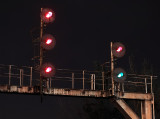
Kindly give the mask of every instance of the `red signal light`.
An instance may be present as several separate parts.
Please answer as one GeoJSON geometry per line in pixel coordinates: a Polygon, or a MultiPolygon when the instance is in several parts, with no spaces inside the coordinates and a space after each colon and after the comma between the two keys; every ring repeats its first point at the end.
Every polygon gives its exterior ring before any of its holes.
{"type": "Polygon", "coordinates": [[[116,51],[119,52],[121,52],[123,49],[123,47],[119,46],[121,47],[118,47],[116,51]]]}
{"type": "Polygon", "coordinates": [[[46,23],[53,22],[55,19],[55,14],[51,9],[45,8],[44,8],[41,13],[41,19],[44,20],[42,21],[46,23]]]}
{"type": "Polygon", "coordinates": [[[52,17],[52,12],[50,10],[47,14],[46,12],[46,18],[48,18],[52,17]]]}
{"type": "Polygon", "coordinates": [[[46,42],[47,46],[48,45],[52,43],[52,39],[47,39],[46,42]]]}
{"type": "Polygon", "coordinates": [[[52,71],[52,67],[47,67],[45,70],[46,73],[48,73],[52,71]]]}
{"type": "Polygon", "coordinates": [[[125,47],[122,43],[118,42],[114,42],[116,43],[113,43],[112,50],[114,56],[117,57],[123,57],[125,54],[125,47]]]}
{"type": "Polygon", "coordinates": [[[55,44],[56,44],[56,40],[55,39],[52,35],[48,34],[45,34],[42,38],[41,46],[45,49],[48,50],[52,50],[50,49],[54,48],[55,44]]]}
{"type": "Polygon", "coordinates": [[[52,64],[48,63],[44,64],[43,64],[40,70],[42,75],[42,76],[47,77],[52,77],[55,73],[55,68],[52,64]]]}

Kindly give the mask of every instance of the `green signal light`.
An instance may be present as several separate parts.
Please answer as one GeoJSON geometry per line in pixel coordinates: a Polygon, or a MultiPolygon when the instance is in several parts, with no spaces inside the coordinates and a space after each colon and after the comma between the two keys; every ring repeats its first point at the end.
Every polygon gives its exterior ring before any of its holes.
{"type": "Polygon", "coordinates": [[[118,74],[117,77],[120,78],[124,76],[124,73],[122,72],[118,74]]]}

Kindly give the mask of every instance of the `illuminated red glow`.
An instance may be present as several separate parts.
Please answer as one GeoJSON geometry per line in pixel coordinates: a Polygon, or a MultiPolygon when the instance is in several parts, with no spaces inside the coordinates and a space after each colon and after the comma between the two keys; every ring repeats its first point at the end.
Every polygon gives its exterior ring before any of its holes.
{"type": "Polygon", "coordinates": [[[48,12],[47,12],[46,16],[45,14],[46,18],[51,18],[53,13],[50,11],[48,12]]]}
{"type": "Polygon", "coordinates": [[[50,73],[52,71],[52,67],[47,67],[45,70],[46,73],[50,73]]]}
{"type": "Polygon", "coordinates": [[[119,52],[121,52],[123,49],[123,47],[118,47],[116,51],[119,52]]]}
{"type": "Polygon", "coordinates": [[[52,39],[47,39],[46,42],[47,46],[48,45],[52,43],[52,39]]]}

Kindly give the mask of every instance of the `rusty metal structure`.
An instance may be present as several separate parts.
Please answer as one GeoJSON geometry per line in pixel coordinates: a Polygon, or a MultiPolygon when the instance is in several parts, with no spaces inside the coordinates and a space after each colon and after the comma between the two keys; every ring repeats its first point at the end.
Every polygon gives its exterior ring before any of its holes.
{"type": "MultiPolygon", "coordinates": [[[[112,50],[113,43],[111,41],[111,61],[104,64],[110,64],[110,69],[104,72],[103,70],[101,71],[76,70],[64,69],[56,69],[56,75],[52,77],[48,78],[44,80],[39,70],[42,65],[43,61],[43,49],[40,45],[39,50],[39,56],[33,57],[39,59],[38,66],[40,68],[35,67],[31,67],[25,66],[19,67],[12,65],[0,65],[0,92],[7,93],[30,94],[40,94],[42,99],[42,95],[50,95],[73,96],[88,97],[101,98],[105,98],[109,99],[111,103],[113,103],[116,108],[123,114],[126,119],[155,119],[154,106],[154,96],[152,84],[153,84],[153,79],[157,79],[157,76],[143,75],[131,74],[127,74],[127,79],[122,83],[115,82],[113,77],[114,65],[114,58],[112,50]],[[140,108],[141,106],[141,115],[137,114],[136,110],[132,109],[124,100],[131,100],[140,101],[141,103],[140,108]]],[[[40,31],[40,38],[37,38],[39,43],[41,42],[43,34],[43,22],[41,18],[40,31]]],[[[42,7],[41,10],[42,12],[42,7]]]]}
{"type": "MultiPolygon", "coordinates": [[[[153,79],[158,78],[155,76],[143,75],[129,74],[127,79],[124,83],[120,85],[116,83],[114,85],[114,95],[112,89],[113,89],[112,84],[111,77],[108,76],[106,72],[81,70],[58,69],[57,68],[56,74],[55,76],[41,83],[43,83],[42,91],[43,95],[51,95],[74,96],[87,97],[102,98],[106,98],[110,100],[115,106],[124,116],[127,119],[155,119],[154,110],[154,94],[152,89],[152,83],[153,79]],[[136,100],[141,102],[141,117],[137,116],[136,110],[132,109],[125,101],[126,99],[131,100],[136,100]]],[[[12,65],[6,66],[8,65],[0,65],[0,92],[10,93],[27,94],[38,94],[39,96],[40,92],[39,79],[36,79],[36,77],[39,73],[31,67],[19,67],[12,65]]]]}

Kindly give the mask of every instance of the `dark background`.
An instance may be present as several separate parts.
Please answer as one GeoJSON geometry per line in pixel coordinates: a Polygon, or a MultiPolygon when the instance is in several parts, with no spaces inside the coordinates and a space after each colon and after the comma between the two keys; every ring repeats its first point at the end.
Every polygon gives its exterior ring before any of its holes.
{"type": "MultiPolygon", "coordinates": [[[[53,50],[48,52],[49,61],[53,63],[56,68],[85,69],[89,69],[94,70],[94,61],[98,62],[102,64],[108,60],[110,60],[110,42],[122,42],[126,48],[126,55],[122,58],[118,60],[118,64],[126,70],[126,72],[129,72],[129,64],[128,62],[129,56],[134,56],[134,63],[137,71],[141,73],[142,65],[145,58],[150,65],[152,65],[154,74],[158,75],[160,63],[159,50],[159,38],[160,40],[159,31],[160,21],[158,4],[153,1],[146,1],[144,0],[138,1],[98,0],[53,0],[55,1],[47,0],[41,0],[37,1],[11,1],[1,1],[0,4],[0,34],[1,38],[0,49],[0,64],[4,64],[8,65],[11,64],[21,66],[32,66],[33,49],[31,33],[31,30],[40,26],[40,8],[45,7],[53,9],[56,15],[55,21],[47,26],[47,32],[53,34],[56,39],[56,46],[53,50]]],[[[58,99],[52,98],[47,98],[49,101],[41,105],[38,97],[30,96],[5,95],[3,94],[0,99],[1,106],[0,110],[3,119],[12,117],[19,118],[26,114],[31,118],[39,118],[37,117],[45,118],[41,115],[45,114],[46,117],[50,117],[62,119],[67,116],[61,112],[62,107],[58,112],[59,105],[56,105],[58,99]],[[33,113],[28,114],[30,109],[34,110],[33,113]],[[60,115],[60,117],[55,117],[54,113],[60,115]],[[48,110],[54,107],[57,107],[53,110],[48,110]],[[10,115],[13,110],[14,115],[10,115]],[[52,99],[56,101],[51,101],[52,99]]],[[[79,98],[73,99],[73,104],[68,101],[71,105],[79,105],[79,109],[81,104],[78,102],[79,98]]],[[[67,109],[66,105],[66,114],[73,112],[67,109]]],[[[78,111],[73,114],[78,116],[78,111]]],[[[68,117],[68,119],[74,118],[76,117],[68,117]]],[[[81,118],[85,118],[84,114],[81,118]]]]}
{"type": "Polygon", "coordinates": [[[139,2],[125,1],[98,0],[100,1],[92,0],[76,0],[78,1],[70,0],[67,1],[63,0],[57,0],[51,1],[47,0],[41,1],[35,1],[31,2],[27,1],[19,2],[14,1],[10,2],[1,2],[1,7],[0,9],[1,17],[0,21],[1,25],[1,44],[0,48],[1,60],[1,64],[30,65],[32,63],[31,59],[33,56],[33,51],[31,35],[31,30],[35,28],[40,27],[40,7],[47,7],[53,9],[56,15],[55,21],[47,26],[47,33],[50,33],[54,35],[56,39],[56,47],[51,51],[49,51],[49,58],[52,63],[58,68],[69,68],[80,69],[85,68],[85,69],[93,67],[93,62],[96,61],[103,63],[110,59],[110,42],[116,42],[114,41],[122,42],[126,47],[126,53],[125,57],[120,59],[123,63],[123,65],[128,65],[128,56],[134,55],[136,61],[135,62],[136,65],[140,65],[144,58],[145,58],[158,69],[159,63],[159,55],[158,51],[159,41],[159,10],[157,5],[155,2],[137,1],[139,2]]]}
{"type": "Polygon", "coordinates": [[[46,118],[57,119],[95,119],[112,118],[111,115],[114,115],[113,111],[113,107],[111,105],[108,100],[104,99],[86,98],[74,97],[48,96],[44,96],[43,98],[43,102],[41,105],[40,100],[40,96],[32,95],[26,95],[8,94],[0,94],[1,101],[0,102],[1,107],[0,108],[0,118],[3,119],[8,119],[12,118],[17,119],[29,119],[27,118],[34,119],[42,119],[46,118]],[[99,111],[99,110],[103,110],[104,111],[99,111]]]}

